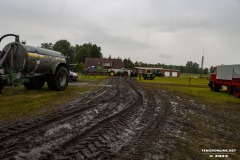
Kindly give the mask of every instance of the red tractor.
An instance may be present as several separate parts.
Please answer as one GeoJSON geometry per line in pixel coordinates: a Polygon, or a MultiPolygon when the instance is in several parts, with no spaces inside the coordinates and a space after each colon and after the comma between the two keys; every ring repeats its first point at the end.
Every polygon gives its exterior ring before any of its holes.
{"type": "Polygon", "coordinates": [[[211,90],[215,92],[218,92],[222,87],[224,84],[227,88],[227,90],[229,94],[233,94],[235,97],[239,97],[240,99],[240,65],[220,65],[222,66],[218,66],[214,67],[213,71],[210,76],[209,84],[208,84],[211,90]]]}

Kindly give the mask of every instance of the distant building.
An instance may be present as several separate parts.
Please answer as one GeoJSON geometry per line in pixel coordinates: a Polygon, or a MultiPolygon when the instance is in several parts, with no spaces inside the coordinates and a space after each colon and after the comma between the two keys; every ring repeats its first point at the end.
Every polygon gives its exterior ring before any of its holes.
{"type": "Polygon", "coordinates": [[[85,59],[84,68],[87,69],[92,67],[96,67],[100,66],[103,67],[104,71],[106,71],[110,69],[118,69],[125,68],[125,66],[121,59],[116,59],[100,58],[87,58],[85,59]]]}
{"type": "Polygon", "coordinates": [[[162,73],[167,77],[180,77],[180,70],[168,69],[159,68],[149,67],[135,67],[133,68],[137,69],[139,74],[143,74],[148,72],[146,71],[150,71],[151,73],[156,72],[154,73],[158,72],[162,73]]]}

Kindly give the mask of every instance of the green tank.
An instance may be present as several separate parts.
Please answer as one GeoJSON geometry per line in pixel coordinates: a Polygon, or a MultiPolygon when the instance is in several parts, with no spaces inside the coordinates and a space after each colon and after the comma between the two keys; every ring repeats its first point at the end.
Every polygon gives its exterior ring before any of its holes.
{"type": "Polygon", "coordinates": [[[104,70],[103,66],[97,66],[96,68],[96,72],[100,73],[104,72],[104,70]]]}
{"type": "Polygon", "coordinates": [[[52,90],[65,90],[68,85],[68,76],[69,72],[64,55],[59,52],[54,51],[28,45],[23,44],[19,42],[19,38],[17,35],[9,34],[0,38],[0,43],[3,38],[10,36],[15,36],[15,42],[10,43],[5,46],[2,51],[0,55],[0,68],[3,72],[0,76],[0,90],[6,85],[17,85],[21,83],[28,89],[41,89],[46,81],[48,86],[52,90]]]}

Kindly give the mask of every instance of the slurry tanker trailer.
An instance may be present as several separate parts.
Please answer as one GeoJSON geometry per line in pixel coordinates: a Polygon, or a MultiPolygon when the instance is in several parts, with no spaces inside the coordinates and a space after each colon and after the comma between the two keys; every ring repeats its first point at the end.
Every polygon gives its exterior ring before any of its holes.
{"type": "Polygon", "coordinates": [[[227,90],[229,94],[233,94],[236,97],[240,97],[240,64],[236,65],[224,65],[213,67],[213,71],[210,76],[209,84],[208,84],[211,90],[215,92],[218,92],[220,88],[221,89],[223,85],[227,86],[227,90]]]}
{"type": "Polygon", "coordinates": [[[49,89],[54,90],[61,91],[66,89],[68,85],[69,73],[68,67],[64,55],[59,52],[54,51],[23,44],[19,40],[19,36],[14,34],[8,34],[0,37],[0,43],[6,37],[11,36],[15,37],[15,42],[10,43],[6,45],[0,53],[0,93],[4,86],[9,86],[13,85],[16,86],[22,84],[28,89],[35,89],[37,90],[42,89],[46,81],[49,89]]]}

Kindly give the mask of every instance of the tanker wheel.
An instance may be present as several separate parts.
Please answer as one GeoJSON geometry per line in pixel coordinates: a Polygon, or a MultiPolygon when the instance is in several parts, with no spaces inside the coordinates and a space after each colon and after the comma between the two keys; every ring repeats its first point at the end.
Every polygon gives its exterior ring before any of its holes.
{"type": "Polygon", "coordinates": [[[55,75],[48,75],[47,78],[47,84],[49,89],[52,90],[56,90],[55,79],[55,75]]]}
{"type": "Polygon", "coordinates": [[[41,90],[43,87],[45,83],[45,82],[44,78],[40,77],[32,77],[31,79],[30,77],[30,82],[24,82],[23,84],[28,90],[32,90],[36,89],[37,90],[41,90]]]}
{"type": "Polygon", "coordinates": [[[61,91],[66,89],[67,88],[69,79],[68,74],[68,70],[64,67],[60,67],[57,72],[56,75],[56,86],[57,90],[61,91]]]}
{"type": "Polygon", "coordinates": [[[33,80],[34,88],[38,90],[42,89],[45,83],[45,79],[42,77],[34,77],[33,80]]]}
{"type": "Polygon", "coordinates": [[[234,97],[236,97],[240,98],[240,94],[239,91],[240,93],[239,87],[234,87],[233,93],[234,97]]]}
{"type": "Polygon", "coordinates": [[[33,90],[34,89],[33,78],[28,79],[31,81],[27,82],[24,82],[23,84],[25,87],[26,88],[29,90],[33,90]]]}
{"type": "Polygon", "coordinates": [[[47,81],[47,82],[49,89],[53,90],[62,91],[66,89],[68,85],[69,78],[68,76],[68,72],[66,68],[64,67],[60,67],[57,71],[55,75],[52,75],[48,76],[47,81]]]}
{"type": "Polygon", "coordinates": [[[110,76],[115,76],[115,75],[114,71],[111,71],[110,74],[110,76]]]}

